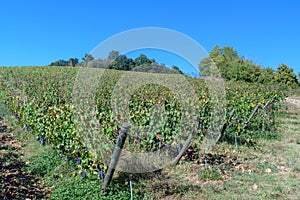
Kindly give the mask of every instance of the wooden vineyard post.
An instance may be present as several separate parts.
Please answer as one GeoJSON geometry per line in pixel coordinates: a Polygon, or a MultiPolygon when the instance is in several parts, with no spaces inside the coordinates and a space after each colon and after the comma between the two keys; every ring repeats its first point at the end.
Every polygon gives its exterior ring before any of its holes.
{"type": "Polygon", "coordinates": [[[259,105],[255,105],[257,106],[254,108],[254,110],[246,122],[243,128],[244,129],[248,127],[249,123],[254,116],[254,115],[258,110],[260,106],[259,105]]]}
{"type": "MultiPolygon", "coordinates": [[[[188,148],[193,138],[194,134],[195,133],[190,133],[190,135],[189,135],[187,140],[179,153],[176,157],[173,163],[173,165],[177,165],[182,157],[184,153],[188,148]]],[[[202,127],[202,124],[204,120],[204,118],[200,118],[199,121],[197,129],[197,131],[199,127],[202,127]]]]}
{"type": "Polygon", "coordinates": [[[269,104],[273,102],[273,99],[270,100],[266,103],[262,109],[265,110],[266,110],[266,109],[269,105],[269,104]]]}
{"type": "MultiPolygon", "coordinates": [[[[250,121],[251,121],[255,114],[258,110],[260,106],[259,104],[257,105],[256,106],[246,122],[242,129],[246,129],[249,125],[250,121]]],[[[234,137],[236,146],[236,151],[238,151],[238,144],[237,137],[236,133],[234,133],[234,137]]]]}
{"type": "Polygon", "coordinates": [[[128,123],[123,123],[121,127],[120,125],[120,129],[117,141],[112,155],[111,158],[110,164],[103,182],[102,187],[101,194],[103,194],[105,190],[105,189],[109,184],[112,178],[116,167],[126,139],[130,126],[128,123]]]}
{"type": "Polygon", "coordinates": [[[220,134],[216,141],[217,142],[223,137],[228,125],[228,122],[232,122],[231,121],[235,113],[235,110],[232,110],[230,114],[229,120],[225,122],[223,126],[222,127],[221,132],[220,130],[220,134]]]}
{"type": "Polygon", "coordinates": [[[263,111],[264,109],[267,119],[270,119],[270,117],[267,111],[268,106],[273,102],[273,99],[270,100],[266,103],[262,109],[263,111]]]}
{"type": "MultiPolygon", "coordinates": [[[[188,137],[188,138],[185,144],[175,159],[175,162],[174,160],[173,165],[177,165],[180,160],[185,152],[188,148],[193,138],[194,134],[192,132],[188,137]]],[[[217,140],[215,141],[219,141],[219,139],[223,136],[228,125],[228,122],[226,121],[223,126],[221,130],[220,129],[220,134],[217,140]]],[[[204,118],[200,118],[199,120],[198,129],[200,126],[202,130],[202,126],[204,119],[204,118]]],[[[232,110],[230,114],[229,121],[229,123],[232,119],[235,113],[235,110],[232,110]]]]}
{"type": "Polygon", "coordinates": [[[188,148],[193,138],[193,135],[195,134],[191,133],[188,137],[188,138],[185,144],[182,148],[178,155],[176,157],[174,163],[173,161],[173,165],[177,165],[180,160],[182,157],[184,153],[188,148]]]}

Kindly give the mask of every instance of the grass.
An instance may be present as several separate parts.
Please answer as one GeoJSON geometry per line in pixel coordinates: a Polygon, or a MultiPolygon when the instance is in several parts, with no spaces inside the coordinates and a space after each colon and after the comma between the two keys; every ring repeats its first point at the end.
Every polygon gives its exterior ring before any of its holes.
{"type": "Polygon", "coordinates": [[[199,173],[199,178],[202,180],[221,180],[222,178],[220,174],[219,173],[216,168],[212,167],[212,168],[205,170],[201,170],[199,173]]]}
{"type": "MultiPolygon", "coordinates": [[[[113,187],[108,187],[105,195],[101,196],[100,194],[101,190],[100,190],[102,181],[95,175],[90,175],[89,179],[83,179],[80,175],[75,173],[77,169],[74,161],[67,159],[62,156],[55,153],[48,147],[48,150],[42,154],[34,155],[29,157],[29,163],[26,167],[27,170],[37,176],[42,177],[45,182],[45,185],[52,188],[52,192],[46,199],[112,199],[130,199],[129,184],[125,182],[128,180],[114,179],[112,183],[113,187]]],[[[140,199],[144,195],[135,191],[135,196],[140,199]]]]}
{"type": "Polygon", "coordinates": [[[257,137],[255,146],[239,146],[239,152],[235,152],[235,146],[224,142],[216,146],[213,152],[217,154],[221,154],[225,155],[231,159],[236,159],[233,166],[227,165],[227,170],[222,163],[216,166],[211,166],[213,170],[205,171],[203,164],[193,164],[186,162],[182,162],[175,168],[167,169],[168,175],[166,179],[161,182],[161,186],[165,181],[171,186],[175,188],[185,188],[180,190],[178,189],[170,195],[165,194],[167,189],[162,187],[160,190],[150,191],[154,199],[299,199],[300,193],[300,172],[299,168],[300,164],[300,145],[298,144],[300,134],[299,123],[300,117],[298,113],[298,109],[292,106],[287,106],[280,116],[281,125],[278,131],[276,137],[257,137]]]}
{"type": "MultiPolygon", "coordinates": [[[[129,185],[125,183],[126,181],[119,180],[115,179],[112,183],[113,187],[108,187],[105,196],[100,195],[100,190],[102,181],[96,176],[92,175],[87,179],[83,179],[80,175],[73,173],[77,170],[74,162],[66,159],[61,156],[56,154],[49,150],[46,154],[38,156],[31,157],[31,162],[35,164],[28,165],[28,169],[36,175],[43,177],[47,186],[52,187],[52,192],[48,199],[114,199],[130,199],[129,185]]],[[[135,197],[140,197],[142,194],[135,193],[135,197]]]]}
{"type": "MultiPolygon", "coordinates": [[[[25,155],[22,159],[27,163],[25,169],[29,172],[42,179],[44,184],[51,189],[51,193],[45,199],[130,199],[129,180],[131,176],[133,187],[134,199],[299,199],[300,193],[299,184],[300,186],[300,144],[299,119],[300,121],[299,109],[292,106],[284,106],[280,117],[280,123],[278,132],[263,133],[270,134],[263,137],[256,137],[254,146],[250,146],[240,145],[237,153],[234,145],[229,143],[223,142],[217,145],[211,152],[207,154],[208,164],[208,169],[206,170],[203,160],[188,161],[182,160],[178,166],[174,167],[168,167],[155,173],[130,175],[122,173],[116,173],[112,182],[104,195],[100,196],[100,191],[102,182],[97,175],[90,175],[89,180],[83,179],[76,168],[74,161],[53,152],[49,146],[43,146],[34,140],[21,129],[16,126],[12,126],[16,130],[20,140],[24,146],[25,155]]],[[[3,111],[1,110],[0,115],[4,115],[3,111]]],[[[9,120],[14,121],[11,117],[9,120]]]]}

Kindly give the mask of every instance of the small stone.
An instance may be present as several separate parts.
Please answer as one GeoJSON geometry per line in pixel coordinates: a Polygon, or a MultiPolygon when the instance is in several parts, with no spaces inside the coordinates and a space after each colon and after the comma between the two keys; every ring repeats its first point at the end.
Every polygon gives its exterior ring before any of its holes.
{"type": "Polygon", "coordinates": [[[253,186],[253,190],[257,190],[258,189],[258,185],[255,183],[253,186]]]}
{"type": "Polygon", "coordinates": [[[268,168],[264,171],[267,173],[271,173],[272,170],[269,168],[268,168]]]}

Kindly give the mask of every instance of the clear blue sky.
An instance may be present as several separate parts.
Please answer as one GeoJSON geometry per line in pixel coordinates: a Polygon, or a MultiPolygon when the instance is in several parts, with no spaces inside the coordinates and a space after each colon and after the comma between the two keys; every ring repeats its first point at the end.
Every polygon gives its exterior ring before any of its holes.
{"type": "MultiPolygon", "coordinates": [[[[300,72],[300,1],[278,0],[216,0],[212,1],[190,0],[129,0],[125,1],[75,0],[0,0],[0,66],[37,65],[46,65],[55,60],[73,57],[82,58],[84,54],[89,52],[104,40],[113,35],[130,29],[144,27],[160,27],[172,29],[183,33],[195,39],[209,52],[217,44],[222,47],[231,46],[239,52],[239,54],[265,67],[269,66],[275,69],[279,64],[284,63],[293,68],[295,73],[300,72]]],[[[170,60],[157,60],[170,65],[178,65],[170,60]]]]}

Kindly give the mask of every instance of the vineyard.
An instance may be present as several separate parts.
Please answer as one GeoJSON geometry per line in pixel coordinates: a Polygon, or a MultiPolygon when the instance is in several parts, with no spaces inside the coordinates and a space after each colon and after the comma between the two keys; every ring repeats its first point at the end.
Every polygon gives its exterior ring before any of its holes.
{"type": "MultiPolygon", "coordinates": [[[[205,149],[203,145],[204,138],[218,138],[217,142],[226,142],[235,145],[238,151],[238,145],[255,146],[256,138],[269,138],[276,137],[277,122],[276,117],[281,106],[280,102],[285,98],[284,93],[275,87],[258,84],[250,84],[242,82],[225,82],[221,85],[224,89],[224,102],[217,106],[214,101],[214,97],[204,79],[198,79],[186,77],[183,79],[188,82],[188,86],[179,82],[172,90],[165,85],[150,83],[145,84],[132,91],[127,91],[125,86],[119,85],[125,81],[120,81],[125,75],[131,84],[137,83],[136,76],[140,81],[159,80],[164,83],[174,79],[179,80],[178,75],[148,74],[146,73],[93,69],[91,74],[101,74],[101,78],[97,84],[93,99],[89,100],[79,98],[84,95],[90,77],[86,77],[86,83],[77,79],[80,68],[64,67],[14,67],[14,68],[0,68],[0,98],[14,115],[26,133],[34,135],[37,141],[45,145],[50,145],[57,152],[71,158],[78,165],[78,174],[85,178],[89,178],[97,174],[101,180],[105,176],[109,163],[109,159],[118,136],[119,129],[122,123],[130,120],[135,126],[130,129],[129,142],[124,145],[127,150],[141,152],[158,151],[164,146],[169,146],[176,157],[189,133],[196,129],[189,151],[193,152],[193,157],[200,157],[211,151],[213,147],[205,149]],[[175,91],[191,91],[195,97],[193,102],[181,100],[189,98],[176,96],[175,91]],[[122,88],[127,95],[128,101],[126,105],[119,103],[117,108],[113,102],[121,102],[124,96],[120,95],[120,99],[115,98],[114,94],[120,92],[122,88]],[[153,113],[154,108],[164,108],[163,115],[153,113]],[[99,146],[100,138],[105,138],[110,145],[99,146]],[[126,115],[122,114],[123,106],[129,106],[126,115]],[[85,103],[90,105],[90,102],[95,102],[94,107],[85,107],[85,103]],[[225,131],[220,135],[214,136],[220,132],[226,123],[225,131]],[[91,115],[95,115],[95,120],[90,120],[91,115]],[[74,91],[75,85],[78,89],[74,91]]],[[[189,156],[187,152],[183,159],[188,159],[189,156]]]]}

